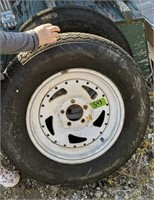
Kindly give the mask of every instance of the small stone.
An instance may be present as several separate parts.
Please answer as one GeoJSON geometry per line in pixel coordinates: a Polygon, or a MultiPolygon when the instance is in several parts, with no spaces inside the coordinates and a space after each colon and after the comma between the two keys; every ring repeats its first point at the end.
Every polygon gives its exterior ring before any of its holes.
{"type": "Polygon", "coordinates": [[[135,160],[136,159],[136,155],[134,154],[133,153],[132,159],[135,160]]]}
{"type": "Polygon", "coordinates": [[[104,193],[103,197],[106,198],[107,197],[107,193],[104,193]]]}
{"type": "Polygon", "coordinates": [[[131,199],[129,198],[128,195],[125,195],[124,199],[127,200],[131,199]]]}
{"type": "Polygon", "coordinates": [[[50,188],[53,193],[57,193],[58,189],[58,187],[56,186],[51,186],[50,188]]]}
{"type": "Polygon", "coordinates": [[[152,137],[152,135],[150,134],[148,134],[148,139],[151,139],[152,137]]]}
{"type": "Polygon", "coordinates": [[[98,190],[95,194],[96,197],[99,198],[101,197],[102,193],[99,191],[98,190]]]}
{"type": "Polygon", "coordinates": [[[130,188],[128,186],[124,186],[124,189],[127,190],[130,188]]]}
{"type": "Polygon", "coordinates": [[[128,181],[129,186],[131,183],[131,181],[128,181]]]}
{"type": "Polygon", "coordinates": [[[44,186],[47,188],[45,189],[49,189],[49,185],[44,186]]]}
{"type": "Polygon", "coordinates": [[[100,191],[100,187],[97,187],[96,190],[100,191]]]}
{"type": "Polygon", "coordinates": [[[119,198],[120,197],[116,194],[114,197],[114,200],[118,200],[119,198]]]}

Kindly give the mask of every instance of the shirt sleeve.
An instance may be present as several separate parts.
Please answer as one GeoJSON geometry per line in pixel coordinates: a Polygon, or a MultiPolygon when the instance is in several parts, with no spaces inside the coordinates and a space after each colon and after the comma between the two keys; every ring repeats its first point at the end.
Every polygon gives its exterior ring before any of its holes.
{"type": "Polygon", "coordinates": [[[29,30],[31,31],[23,32],[8,32],[0,31],[0,53],[3,54],[16,54],[21,52],[30,51],[34,51],[38,49],[39,45],[39,40],[37,35],[34,30],[29,30]]]}

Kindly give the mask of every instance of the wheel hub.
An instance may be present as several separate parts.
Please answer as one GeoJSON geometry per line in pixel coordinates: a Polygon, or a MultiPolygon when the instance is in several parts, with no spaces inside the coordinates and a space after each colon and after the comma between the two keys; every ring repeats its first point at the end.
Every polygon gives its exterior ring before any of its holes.
{"type": "Polygon", "coordinates": [[[59,115],[61,120],[63,124],[66,128],[77,129],[81,128],[87,124],[90,120],[91,118],[89,117],[92,113],[90,108],[85,100],[81,98],[75,97],[77,98],[66,100],[68,101],[64,102],[60,108],[60,113],[59,115]]]}
{"type": "Polygon", "coordinates": [[[80,120],[83,115],[83,110],[81,106],[77,104],[72,104],[74,105],[71,105],[67,108],[66,115],[68,119],[72,121],[76,121],[80,120]]]}

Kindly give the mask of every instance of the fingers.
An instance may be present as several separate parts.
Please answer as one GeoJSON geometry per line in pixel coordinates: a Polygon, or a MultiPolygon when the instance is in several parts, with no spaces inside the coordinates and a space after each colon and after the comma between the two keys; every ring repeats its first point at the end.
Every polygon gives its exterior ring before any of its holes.
{"type": "Polygon", "coordinates": [[[50,42],[48,43],[56,43],[59,38],[59,33],[56,32],[60,32],[60,28],[57,26],[51,26],[46,29],[51,32],[50,33],[49,36],[50,34],[50,42]]]}
{"type": "Polygon", "coordinates": [[[51,43],[53,44],[57,42],[57,38],[51,38],[50,44],[51,43]]]}
{"type": "Polygon", "coordinates": [[[50,37],[55,38],[59,38],[59,34],[56,32],[52,32],[50,36],[50,37]]]}
{"type": "Polygon", "coordinates": [[[57,26],[52,25],[51,23],[47,23],[47,24],[42,25],[53,32],[60,32],[60,28],[57,26]]]}
{"type": "Polygon", "coordinates": [[[50,30],[52,32],[60,32],[60,28],[57,26],[51,26],[46,29],[50,30]]]}
{"type": "Polygon", "coordinates": [[[52,26],[52,24],[51,23],[47,23],[43,25],[46,27],[47,27],[47,28],[52,26]]]}
{"type": "Polygon", "coordinates": [[[59,36],[60,28],[57,26],[53,26],[52,24],[48,23],[46,24],[44,24],[35,28],[34,30],[36,33],[39,39],[39,46],[47,44],[55,43],[58,40],[59,36]]]}

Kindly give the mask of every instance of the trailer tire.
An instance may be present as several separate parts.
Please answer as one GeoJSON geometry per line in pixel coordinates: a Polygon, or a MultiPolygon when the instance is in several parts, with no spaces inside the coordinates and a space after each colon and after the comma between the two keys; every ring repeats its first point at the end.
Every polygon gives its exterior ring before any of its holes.
{"type": "Polygon", "coordinates": [[[125,36],[112,20],[105,16],[101,14],[87,8],[77,7],[62,7],[60,8],[59,7],[55,8],[49,9],[42,11],[35,16],[30,19],[21,26],[20,31],[23,31],[32,29],[37,26],[41,24],[47,23],[51,23],[60,27],[61,31],[61,33],[72,32],[80,32],[94,34],[108,39],[124,49],[129,55],[133,56],[133,54],[129,44],[125,36]]]}
{"type": "MultiPolygon", "coordinates": [[[[97,180],[108,175],[117,169],[129,159],[140,143],[145,132],[148,120],[148,114],[149,108],[147,91],[143,80],[137,69],[136,64],[130,56],[121,48],[109,41],[100,37],[94,35],[78,33],[68,33],[66,34],[61,34],[60,40],[55,44],[42,47],[34,53],[20,54],[7,70],[8,78],[2,86],[2,144],[6,152],[19,169],[25,172],[36,179],[48,183],[66,185],[80,184],[97,180]],[[101,109],[106,109],[108,113],[104,115],[108,121],[105,125],[106,127],[101,134],[103,134],[104,139],[99,135],[90,143],[80,146],[80,143],[75,143],[76,147],[70,142],[69,146],[63,145],[64,150],[60,151],[61,161],[59,158],[53,159],[49,158],[50,155],[46,154],[48,148],[52,151],[57,148],[57,155],[62,141],[61,137],[52,134],[50,141],[43,132],[36,131],[33,135],[33,128],[39,128],[34,125],[41,122],[42,118],[40,114],[45,107],[47,112],[55,106],[46,109],[46,101],[49,106],[47,98],[51,97],[51,92],[56,90],[61,87],[65,90],[65,86],[71,89],[69,94],[74,94],[71,98],[82,103],[82,95],[87,97],[88,93],[79,90],[78,84],[86,84],[96,90],[98,95],[102,95],[102,91],[104,91],[105,104],[101,108],[94,110],[89,103],[85,109],[93,113],[97,112],[101,109]],[[68,152],[73,148],[72,154],[78,149],[82,149],[79,154],[75,154],[73,158],[68,152]],[[51,142],[52,137],[59,137],[59,144],[51,142]],[[117,129],[113,135],[112,131],[105,133],[114,124],[113,132],[117,129]],[[96,155],[97,150],[96,145],[92,146],[98,142],[98,147],[102,150],[96,155]],[[107,142],[107,138],[113,136],[109,147],[107,142]],[[46,145],[42,144],[45,138],[47,141],[46,145]],[[38,112],[34,109],[39,105],[38,112]],[[76,84],[75,92],[72,88],[76,84]],[[114,111],[115,107],[120,111],[114,111]],[[104,86],[100,87],[103,81],[104,86]],[[87,155],[83,152],[90,152],[87,155]],[[93,146],[95,151],[91,151],[93,146]],[[81,160],[80,155],[84,155],[81,160]],[[50,146],[56,145],[50,149],[50,146]],[[94,86],[98,83],[98,87],[94,86]],[[111,123],[110,119],[114,120],[111,123]],[[65,158],[63,160],[62,154],[65,158]]],[[[56,106],[66,107],[64,105],[70,98],[67,97],[63,103],[60,99],[56,106]]],[[[65,123],[62,118],[54,123],[65,123]]],[[[80,129],[74,128],[75,131],[87,128],[81,125],[80,129]]],[[[51,133],[56,130],[63,126],[54,127],[51,133]]],[[[93,134],[95,136],[98,127],[95,127],[93,134]]],[[[65,129],[63,129],[62,137],[65,137],[65,129]]],[[[67,93],[62,93],[65,95],[59,98],[64,98],[67,93]]],[[[93,116],[86,120],[93,120],[93,116]]],[[[51,100],[56,97],[53,94],[51,100]]],[[[92,129],[88,129],[90,134],[92,129]]],[[[89,136],[87,131],[87,141],[89,136]]],[[[71,121],[72,124],[77,122],[71,121]]]]}

